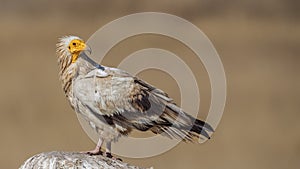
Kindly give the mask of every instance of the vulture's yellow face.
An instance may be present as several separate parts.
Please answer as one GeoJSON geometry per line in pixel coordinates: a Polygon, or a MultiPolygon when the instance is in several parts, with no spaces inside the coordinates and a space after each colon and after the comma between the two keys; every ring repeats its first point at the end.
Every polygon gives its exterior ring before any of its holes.
{"type": "Polygon", "coordinates": [[[73,39],[75,40],[71,40],[68,47],[69,52],[72,54],[72,63],[76,62],[76,60],[77,60],[80,53],[81,52],[87,50],[88,47],[83,40],[79,39],[73,39]]]}
{"type": "MultiPolygon", "coordinates": [[[[91,55],[91,48],[80,38],[76,36],[65,36],[61,38],[59,38],[59,42],[56,44],[57,48],[56,52],[59,59],[59,62],[63,62],[68,61],[71,63],[75,63],[79,57],[81,53],[86,51],[90,53],[91,55]]],[[[70,64],[65,64],[68,65],[70,64]]]]}

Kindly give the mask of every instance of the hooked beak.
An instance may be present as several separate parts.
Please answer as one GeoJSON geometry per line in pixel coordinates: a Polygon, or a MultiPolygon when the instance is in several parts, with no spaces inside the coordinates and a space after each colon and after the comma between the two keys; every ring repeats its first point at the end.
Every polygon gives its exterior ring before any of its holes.
{"type": "Polygon", "coordinates": [[[89,45],[86,45],[84,51],[88,52],[90,55],[92,52],[92,51],[89,45]]]}

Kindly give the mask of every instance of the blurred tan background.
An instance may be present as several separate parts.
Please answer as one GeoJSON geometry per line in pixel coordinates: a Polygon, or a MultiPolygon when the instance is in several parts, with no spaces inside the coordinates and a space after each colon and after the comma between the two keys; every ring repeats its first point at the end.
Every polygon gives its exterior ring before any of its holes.
{"type": "MultiPolygon", "coordinates": [[[[201,145],[181,143],[171,150],[159,156],[145,159],[135,159],[123,158],[126,162],[136,165],[147,167],[153,166],[158,169],[206,168],[213,169],[230,169],[234,168],[253,169],[279,169],[286,168],[293,169],[300,168],[300,122],[299,87],[300,59],[299,55],[300,49],[300,18],[299,0],[263,0],[245,1],[235,0],[229,1],[213,0],[209,1],[189,0],[168,0],[164,1],[142,0],[122,0],[108,1],[92,0],[40,1],[26,0],[22,1],[10,0],[0,0],[0,75],[1,79],[0,98],[0,125],[1,141],[0,168],[7,169],[19,167],[27,158],[39,152],[56,150],[65,151],[80,151],[94,148],[94,144],[82,130],[75,114],[71,109],[64,97],[58,77],[58,70],[55,52],[55,45],[59,36],[74,34],[86,39],[102,26],[115,19],[132,13],[149,11],[170,13],[186,19],[199,27],[210,39],[215,46],[222,60],[226,72],[228,87],[227,103],[222,120],[211,140],[201,145]]],[[[198,117],[204,119],[210,102],[210,90],[207,74],[192,52],[182,44],[172,39],[153,35],[144,35],[131,38],[120,43],[108,54],[103,63],[110,66],[116,66],[127,55],[142,48],[157,47],[169,50],[177,54],[190,65],[197,78],[200,88],[202,106],[198,117]]],[[[180,104],[180,99],[177,85],[171,77],[159,71],[150,70],[140,73],[140,77],[166,91],[180,104]]]]}

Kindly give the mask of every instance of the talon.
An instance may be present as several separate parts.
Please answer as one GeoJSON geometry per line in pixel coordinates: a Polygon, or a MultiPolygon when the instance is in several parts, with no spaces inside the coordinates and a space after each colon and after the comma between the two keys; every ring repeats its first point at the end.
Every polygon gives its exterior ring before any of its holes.
{"type": "Polygon", "coordinates": [[[106,151],[105,156],[109,158],[113,158],[112,154],[107,152],[106,151]]]}
{"type": "Polygon", "coordinates": [[[91,155],[91,156],[96,155],[103,155],[103,152],[100,150],[93,150],[91,151],[82,152],[80,153],[91,155]]]}
{"type": "Polygon", "coordinates": [[[110,152],[106,152],[105,154],[105,158],[106,157],[116,160],[122,161],[122,159],[114,157],[110,152]]]}
{"type": "Polygon", "coordinates": [[[123,161],[121,158],[116,158],[116,160],[123,161]]]}

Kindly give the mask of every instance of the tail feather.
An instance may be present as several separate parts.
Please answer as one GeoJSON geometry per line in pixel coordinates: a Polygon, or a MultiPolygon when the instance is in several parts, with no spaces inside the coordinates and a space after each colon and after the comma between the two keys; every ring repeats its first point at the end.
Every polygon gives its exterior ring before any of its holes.
{"type": "Polygon", "coordinates": [[[205,129],[204,126],[194,125],[196,124],[194,124],[191,129],[191,131],[195,132],[196,133],[204,136],[209,139],[210,139],[210,137],[208,133],[205,129]]]}
{"type": "Polygon", "coordinates": [[[185,141],[193,142],[196,140],[194,139],[199,139],[201,135],[209,139],[210,139],[209,131],[210,132],[214,132],[214,129],[209,124],[204,122],[204,121],[197,119],[187,114],[175,105],[171,105],[173,106],[167,106],[166,110],[160,116],[154,123],[155,125],[151,128],[150,129],[152,132],[162,134],[167,136],[171,138],[177,138],[182,139],[185,141]]]}
{"type": "Polygon", "coordinates": [[[195,119],[195,124],[193,124],[199,127],[203,128],[209,131],[210,132],[214,132],[214,130],[210,124],[204,122],[204,121],[197,119],[195,119]]]}

